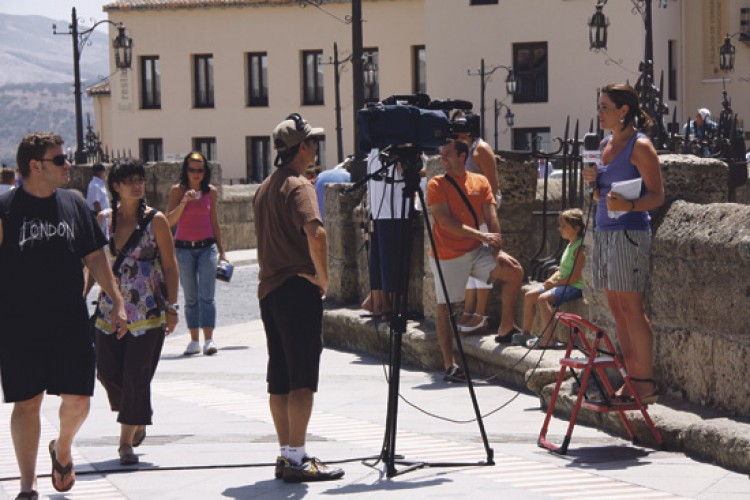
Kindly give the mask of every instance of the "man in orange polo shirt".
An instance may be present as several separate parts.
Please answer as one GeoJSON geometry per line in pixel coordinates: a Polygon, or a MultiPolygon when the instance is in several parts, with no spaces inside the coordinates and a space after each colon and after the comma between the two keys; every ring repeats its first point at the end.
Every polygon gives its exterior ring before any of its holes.
{"type": "Polygon", "coordinates": [[[465,381],[465,372],[456,362],[453,350],[453,340],[447,304],[462,300],[467,277],[472,276],[488,283],[496,279],[502,283],[501,301],[502,311],[500,326],[496,340],[500,342],[510,342],[513,334],[522,331],[514,324],[514,314],[523,276],[523,269],[517,260],[502,250],[502,239],[496,211],[496,202],[489,183],[484,176],[466,171],[464,165],[469,152],[466,143],[456,141],[447,143],[441,150],[441,162],[446,172],[445,176],[437,176],[430,180],[427,189],[427,203],[430,207],[434,218],[433,234],[448,297],[444,295],[432,251],[430,262],[435,277],[436,295],[436,327],[439,345],[444,359],[445,374],[444,379],[450,381],[465,381]],[[487,224],[488,232],[483,232],[478,229],[483,222],[487,224]]]}

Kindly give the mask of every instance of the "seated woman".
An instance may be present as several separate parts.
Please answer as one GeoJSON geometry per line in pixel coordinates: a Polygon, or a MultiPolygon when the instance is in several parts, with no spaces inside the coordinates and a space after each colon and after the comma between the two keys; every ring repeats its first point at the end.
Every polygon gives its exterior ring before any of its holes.
{"type": "Polygon", "coordinates": [[[559,269],[537,289],[526,293],[524,305],[524,319],[523,328],[524,332],[530,332],[534,323],[535,310],[538,306],[544,326],[541,336],[527,341],[526,346],[531,349],[541,349],[563,347],[553,339],[554,324],[552,320],[553,308],[582,297],[582,291],[584,283],[582,275],[585,259],[582,242],[585,229],[582,210],[576,208],[567,210],[561,213],[559,217],[559,229],[561,236],[569,242],[562,256],[559,269]]]}

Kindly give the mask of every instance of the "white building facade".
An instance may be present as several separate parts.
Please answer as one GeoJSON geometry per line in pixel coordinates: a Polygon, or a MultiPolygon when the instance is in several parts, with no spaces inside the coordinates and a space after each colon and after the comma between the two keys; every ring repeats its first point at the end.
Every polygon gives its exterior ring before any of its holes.
{"type": "MultiPolygon", "coordinates": [[[[103,7],[112,22],[123,22],[134,42],[132,68],[110,77],[110,92],[98,92],[95,101],[96,126],[103,144],[113,149],[136,151],[146,160],[177,158],[194,149],[221,163],[225,178],[258,182],[271,172],[273,156],[270,134],[274,126],[293,111],[327,131],[320,163],[329,168],[337,161],[333,48],[337,42],[340,61],[351,55],[351,1],[325,0],[319,8],[296,0],[118,0],[103,7]]],[[[567,116],[580,121],[581,135],[595,118],[597,88],[612,82],[636,82],[644,49],[645,32],[642,18],[634,9],[643,1],[611,0],[602,9],[609,18],[608,51],[593,52],[588,49],[588,22],[595,10],[596,0],[363,0],[363,45],[369,61],[377,66],[377,84],[365,89],[366,98],[375,99],[421,91],[433,97],[472,100],[475,113],[480,111],[480,61],[484,58],[486,74],[484,138],[498,149],[528,149],[531,136],[540,136],[543,149],[555,148],[554,138],[563,136],[567,116]],[[513,68],[520,81],[517,94],[509,97],[505,91],[506,67],[513,68]],[[503,119],[509,107],[515,116],[512,128],[503,119]]],[[[653,0],[655,79],[664,71],[664,98],[671,111],[676,108],[679,123],[694,115],[696,107],[709,107],[716,118],[720,111],[722,80],[718,65],[718,49],[726,34],[749,30],[743,23],[750,14],[750,0],[653,0]]],[[[735,37],[736,69],[724,82],[739,116],[750,116],[748,45],[735,37]]],[[[343,153],[354,152],[351,63],[339,64],[343,153]]]]}

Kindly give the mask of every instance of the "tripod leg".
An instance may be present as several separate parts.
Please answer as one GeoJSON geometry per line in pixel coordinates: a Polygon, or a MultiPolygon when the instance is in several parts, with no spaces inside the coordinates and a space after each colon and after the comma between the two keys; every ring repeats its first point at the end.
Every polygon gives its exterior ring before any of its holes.
{"type": "Polygon", "coordinates": [[[435,258],[435,265],[438,276],[435,278],[440,280],[440,284],[444,295],[447,299],[448,314],[450,319],[454,338],[462,365],[465,371],[468,387],[473,408],[487,457],[487,464],[494,465],[494,450],[490,447],[483,420],[476,396],[473,383],[464,352],[461,338],[459,334],[455,319],[447,292],[445,281],[441,268],[428,214],[426,208],[427,206],[424,194],[421,189],[417,186],[416,192],[424,209],[423,216],[432,251],[435,258]]]}

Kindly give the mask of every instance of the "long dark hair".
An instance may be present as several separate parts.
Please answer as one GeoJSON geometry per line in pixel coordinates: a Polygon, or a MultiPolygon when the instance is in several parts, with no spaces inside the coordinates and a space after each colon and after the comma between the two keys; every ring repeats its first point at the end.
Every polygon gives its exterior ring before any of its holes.
{"type": "Polygon", "coordinates": [[[624,105],[628,105],[629,110],[623,119],[621,131],[631,125],[637,129],[648,130],[653,124],[650,118],[640,106],[638,95],[632,86],[624,84],[609,84],[601,89],[601,94],[607,95],[619,110],[624,105]]]}
{"type": "Polygon", "coordinates": [[[210,190],[210,185],[211,169],[207,160],[203,154],[199,152],[190,152],[183,160],[180,176],[179,184],[186,189],[190,189],[187,170],[190,161],[202,161],[204,168],[204,175],[200,185],[201,192],[206,195],[210,190]]]}
{"type": "MultiPolygon", "coordinates": [[[[143,162],[141,160],[129,158],[115,160],[110,170],[107,181],[108,188],[111,196],[112,220],[112,227],[110,240],[110,244],[114,246],[114,237],[116,230],[118,207],[120,198],[119,194],[114,188],[114,183],[121,183],[126,179],[134,175],[137,175],[145,178],[145,170],[143,162]]],[[[138,209],[138,221],[139,225],[143,219],[146,208],[146,203],[145,198],[141,198],[138,209]]]]}

